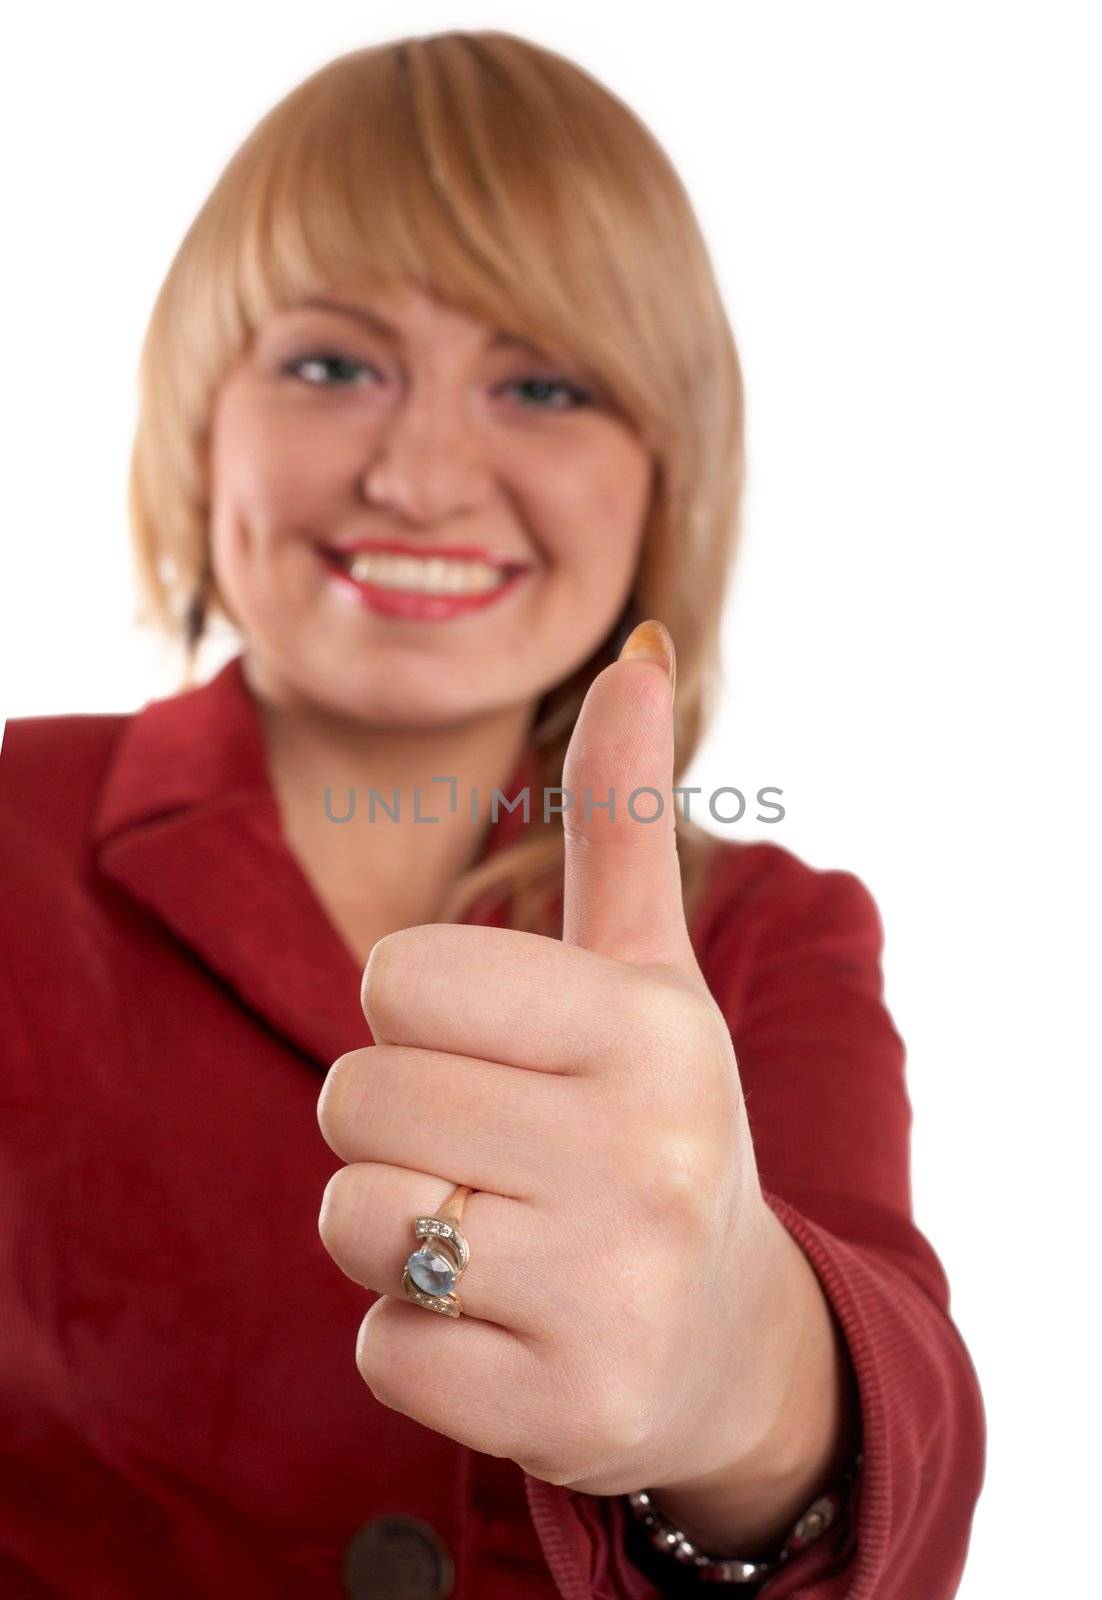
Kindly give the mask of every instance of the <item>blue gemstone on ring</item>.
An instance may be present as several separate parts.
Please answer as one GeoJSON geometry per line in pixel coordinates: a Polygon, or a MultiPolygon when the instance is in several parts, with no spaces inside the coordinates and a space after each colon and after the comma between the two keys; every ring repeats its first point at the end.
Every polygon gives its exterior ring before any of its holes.
{"type": "Polygon", "coordinates": [[[434,1248],[425,1246],[410,1254],[407,1263],[409,1273],[414,1283],[425,1293],[440,1296],[449,1294],[454,1288],[457,1276],[453,1265],[444,1255],[434,1248]]]}

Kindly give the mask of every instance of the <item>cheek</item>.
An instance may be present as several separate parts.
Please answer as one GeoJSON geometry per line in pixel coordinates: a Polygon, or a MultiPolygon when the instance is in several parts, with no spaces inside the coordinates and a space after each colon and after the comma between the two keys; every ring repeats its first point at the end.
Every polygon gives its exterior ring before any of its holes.
{"type": "Polygon", "coordinates": [[[218,523],[236,545],[239,555],[268,547],[301,531],[324,512],[327,495],[331,498],[337,474],[331,430],[312,429],[299,417],[282,417],[245,396],[229,396],[216,417],[212,440],[212,503],[218,523]]]}
{"type": "Polygon", "coordinates": [[[577,574],[581,580],[599,584],[603,578],[609,586],[620,586],[635,566],[641,547],[644,521],[648,503],[650,474],[648,462],[629,450],[608,450],[596,457],[544,475],[538,483],[534,523],[544,544],[548,561],[577,574]]]}

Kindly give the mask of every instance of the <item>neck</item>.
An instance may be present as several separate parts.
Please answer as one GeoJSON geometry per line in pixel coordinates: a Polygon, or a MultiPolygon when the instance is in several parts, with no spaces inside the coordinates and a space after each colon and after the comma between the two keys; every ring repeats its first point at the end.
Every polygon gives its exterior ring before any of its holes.
{"type": "Polygon", "coordinates": [[[382,931],[432,920],[455,879],[477,859],[489,827],[490,797],[495,788],[504,790],[527,742],[534,706],[512,706],[457,723],[425,728],[389,728],[358,720],[273,683],[246,652],[242,670],[263,718],[270,776],[288,844],[336,919],[348,929],[358,919],[365,939],[382,931]]]}

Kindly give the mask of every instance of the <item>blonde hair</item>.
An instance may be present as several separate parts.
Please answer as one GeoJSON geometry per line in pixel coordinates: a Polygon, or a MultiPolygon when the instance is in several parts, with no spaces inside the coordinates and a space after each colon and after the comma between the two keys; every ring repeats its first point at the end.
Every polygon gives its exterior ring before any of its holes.
{"type": "MultiPolygon", "coordinates": [[[[620,626],[586,664],[542,696],[532,738],[544,787],[560,786],[566,746],[589,683],[614,656],[631,621],[656,616],[667,625],[677,648],[676,782],[692,760],[721,686],[720,621],[739,529],[744,471],[743,388],[736,347],[692,205],[668,157],[638,116],[587,72],[559,54],[505,31],[452,32],[395,41],[342,55],[305,79],[266,114],[234,154],[187,232],[155,301],[140,357],[138,418],[130,473],[130,516],[142,596],[138,617],[194,644],[205,603],[227,615],[208,566],[208,428],[218,387],[263,320],[275,310],[348,281],[411,284],[496,326],[505,324],[558,357],[581,362],[634,427],[655,459],[654,483],[631,600],[620,626]]],[[[525,835],[457,878],[441,920],[459,920],[472,905],[503,902],[510,925],[546,932],[563,870],[562,819],[544,824],[536,806],[525,835]]],[[[687,917],[700,901],[713,835],[679,815],[678,847],[687,917]]]]}

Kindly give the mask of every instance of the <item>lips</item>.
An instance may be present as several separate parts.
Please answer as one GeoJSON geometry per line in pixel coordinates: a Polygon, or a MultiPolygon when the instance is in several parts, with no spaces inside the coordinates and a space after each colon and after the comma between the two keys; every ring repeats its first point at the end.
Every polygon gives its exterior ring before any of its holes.
{"type": "Polygon", "coordinates": [[[323,552],[347,564],[353,556],[360,553],[401,556],[424,560],[438,559],[461,561],[474,561],[511,572],[528,569],[530,562],[486,546],[452,544],[431,546],[421,543],[397,540],[360,540],[356,541],[334,541],[320,547],[323,552]]]}
{"type": "Polygon", "coordinates": [[[441,620],[492,604],[514,587],[531,565],[485,546],[428,546],[399,541],[351,541],[318,549],[332,574],[368,608],[387,616],[426,620],[441,620]]]}

